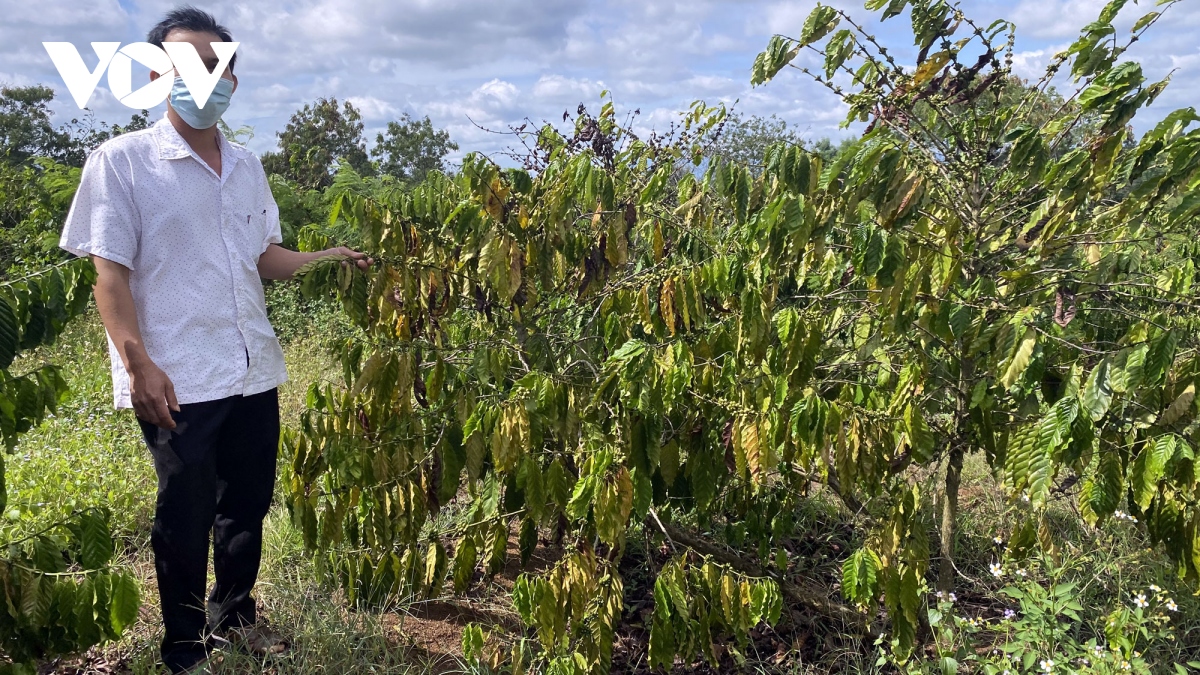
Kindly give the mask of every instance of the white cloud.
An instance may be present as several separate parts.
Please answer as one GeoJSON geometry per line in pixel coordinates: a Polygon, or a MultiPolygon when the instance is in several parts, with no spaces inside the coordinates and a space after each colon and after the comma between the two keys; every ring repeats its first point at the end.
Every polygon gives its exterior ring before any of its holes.
{"type": "Polygon", "coordinates": [[[398,111],[391,103],[372,96],[351,96],[346,99],[359,110],[366,122],[388,121],[397,117],[398,111]]]}
{"type": "Polygon", "coordinates": [[[559,103],[567,105],[574,103],[590,101],[598,98],[600,93],[606,88],[603,81],[595,81],[585,78],[570,78],[557,74],[542,75],[533,86],[531,92],[536,99],[549,103],[559,103]]]}
{"type": "MultiPolygon", "coordinates": [[[[838,126],[846,110],[837,98],[790,68],[765,87],[749,88],[749,65],[774,32],[796,35],[817,0],[265,0],[214,0],[206,5],[241,41],[237,70],[241,83],[228,115],[230,123],[256,126],[252,149],[269,150],[291,113],[322,95],[351,101],[361,109],[370,131],[405,112],[432,118],[434,124],[448,129],[463,149],[496,152],[511,140],[476,127],[504,130],[525,120],[556,120],[582,102],[595,112],[600,91],[607,89],[622,113],[639,108],[638,129],[665,128],[695,99],[733,103],[746,114],[778,115],[810,137],[846,134],[838,126]]],[[[0,0],[0,79],[16,84],[49,83],[65,97],[65,89],[39,42],[66,39],[82,47],[92,40],[139,41],[157,18],[179,0],[48,0],[0,0]]],[[[1104,0],[962,0],[966,12],[985,21],[1005,15],[1019,23],[1015,71],[1026,78],[1038,77],[1050,57],[1097,15],[1104,0]]],[[[1176,69],[1172,85],[1138,126],[1145,129],[1171,107],[1193,104],[1200,79],[1200,54],[1193,36],[1200,32],[1200,2],[1173,7],[1151,36],[1129,51],[1155,80],[1176,69]]],[[[906,15],[879,25],[859,0],[834,0],[893,48],[896,59],[908,63],[915,59],[906,15]]],[[[101,86],[91,103],[100,118],[125,121],[130,114],[101,86]]],[[[1144,8],[1130,3],[1117,22],[1122,33],[1144,8]]],[[[59,119],[78,114],[68,100],[58,102],[59,119]]],[[[797,64],[817,64],[820,57],[804,54],[797,64]]]]}

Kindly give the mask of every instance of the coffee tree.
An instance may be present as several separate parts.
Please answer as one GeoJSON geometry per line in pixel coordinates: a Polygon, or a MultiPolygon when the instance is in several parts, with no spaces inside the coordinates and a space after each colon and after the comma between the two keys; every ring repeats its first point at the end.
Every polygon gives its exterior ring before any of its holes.
{"type": "MultiPolygon", "coordinates": [[[[1138,66],[1121,62],[1111,23],[1122,3],[1113,3],[1039,83],[1030,86],[1011,76],[1012,25],[977,26],[946,2],[870,2],[886,18],[910,9],[919,55],[906,69],[847,14],[819,6],[796,39],[777,37],[755,64],[754,81],[764,83],[805,50],[819,51],[825,65],[811,75],[841,95],[868,131],[829,164],[799,147],[776,145],[762,170],[702,159],[724,113],[697,103],[671,136],[639,139],[618,124],[611,103],[562,134],[547,126],[525,137],[533,151],[525,169],[505,169],[470,155],[456,179],[435,174],[411,191],[342,190],[331,216],[352,225],[379,263],[367,273],[328,259],[303,270],[306,292],[337,294],[356,330],[337,344],[344,386],[312,386],[301,428],[284,436],[292,468],[289,509],[309,548],[355,603],[458,592],[505,567],[510,540],[524,563],[542,546],[550,567],[518,579],[512,600],[538,650],[514,643],[511,668],[560,673],[606,671],[625,598],[620,564],[632,535],[660,543],[668,553],[654,568],[650,663],[717,658],[717,642],[741,646],[756,623],[826,618],[864,633],[881,599],[900,660],[914,648],[929,563],[937,557],[939,585],[951,587],[958,486],[966,454],[983,452],[1023,515],[1009,539],[1011,556],[1056,546],[1042,515],[1048,501],[1078,481],[1078,500],[1088,521],[1108,519],[1124,498],[1188,575],[1194,575],[1195,256],[1197,140],[1194,111],[1177,111],[1136,142],[1127,123],[1166,86],[1144,83],[1138,66]],[[841,592],[855,609],[800,572],[782,544],[813,486],[827,486],[856,513],[866,543],[844,565],[841,592]],[[1046,90],[1053,74],[1068,63],[1082,90],[1065,100],[1046,90]],[[930,498],[939,503],[939,524],[928,521],[930,498]]],[[[498,663],[500,642],[473,626],[463,635],[467,656],[498,663]]],[[[1158,19],[1154,13],[1135,25],[1135,38],[1158,19]]]]}
{"type": "MultiPolygon", "coordinates": [[[[0,652],[8,660],[0,663],[0,673],[35,673],[34,660],[48,655],[80,651],[106,640],[117,639],[136,618],[140,600],[136,582],[128,571],[110,568],[115,546],[108,525],[108,513],[102,509],[90,509],[75,513],[71,519],[30,533],[0,532],[5,550],[0,556],[0,652]]],[[[68,391],[58,366],[23,359],[14,366],[14,359],[23,352],[52,343],[70,320],[87,309],[96,275],[90,261],[77,259],[48,268],[28,277],[0,284],[0,436],[8,453],[13,451],[21,435],[40,423],[68,391]]],[[[6,512],[7,496],[3,481],[3,455],[0,455],[0,512],[6,512]]]]}
{"type": "Polygon", "coordinates": [[[839,196],[816,207],[836,222],[837,244],[824,255],[833,269],[843,273],[840,293],[828,287],[809,302],[834,316],[844,337],[821,356],[824,391],[792,419],[802,427],[814,425],[812,410],[838,409],[840,424],[822,427],[834,443],[824,469],[850,504],[862,499],[877,520],[864,547],[845,566],[843,592],[859,603],[885,598],[901,657],[911,648],[917,622],[915,588],[926,558],[922,536],[897,532],[918,500],[914,466],[943,467],[938,529],[939,588],[955,585],[954,546],[959,484],[965,455],[980,451],[1024,514],[1007,543],[1010,556],[1055,549],[1055,537],[1043,517],[1046,502],[1079,482],[1078,509],[1092,525],[1111,516],[1123,500],[1188,577],[1195,578],[1200,559],[1194,454],[1197,437],[1194,400],[1198,370],[1195,271],[1200,140],[1195,109],[1176,110],[1137,140],[1129,123],[1168,83],[1147,81],[1139,64],[1121,57],[1175,2],[1140,17],[1124,37],[1112,25],[1125,0],[1112,0],[1071,46],[1053,59],[1041,81],[1029,84],[1012,76],[1014,26],[1004,20],[980,27],[952,3],[929,0],[871,0],[866,6],[887,19],[909,11],[916,63],[906,67],[845,11],[818,5],[794,38],[776,36],[754,65],[753,83],[764,83],[789,64],[837,94],[849,107],[848,120],[868,123],[857,153],[844,155],[821,179],[840,182],[839,196]],[[862,416],[883,427],[872,442],[840,446],[841,435],[852,433],[862,416]],[[1064,98],[1048,87],[1061,73],[1074,89],[1064,98]]]}

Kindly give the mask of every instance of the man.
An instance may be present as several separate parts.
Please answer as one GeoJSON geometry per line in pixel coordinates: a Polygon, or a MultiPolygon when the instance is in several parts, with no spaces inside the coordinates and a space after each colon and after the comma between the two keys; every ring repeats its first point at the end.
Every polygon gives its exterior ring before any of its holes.
{"type": "MultiPolygon", "coordinates": [[[[282,351],[267,319],[261,279],[288,279],[307,261],[333,253],[341,253],[365,269],[372,261],[344,247],[319,253],[298,253],[282,248],[278,212],[258,157],[225,139],[215,126],[237,87],[233,57],[203,109],[196,105],[181,78],[175,77],[165,117],[151,128],[119,136],[96,149],[88,159],[59,246],[94,261],[98,274],[94,297],[108,336],[116,407],[134,408],[159,479],[152,539],[164,627],[161,659],[174,672],[207,672],[207,647],[223,639],[261,655],[282,654],[288,645],[258,620],[251,592],[257,578],[262,544],[262,523],[273,495],[279,432],[277,387],[287,379],[282,351]],[[215,585],[204,602],[211,530],[215,585]]],[[[233,41],[229,32],[205,12],[189,7],[173,10],[150,31],[147,41],[158,46],[173,41],[192,43],[211,73],[220,62],[210,43],[233,41]]]]}

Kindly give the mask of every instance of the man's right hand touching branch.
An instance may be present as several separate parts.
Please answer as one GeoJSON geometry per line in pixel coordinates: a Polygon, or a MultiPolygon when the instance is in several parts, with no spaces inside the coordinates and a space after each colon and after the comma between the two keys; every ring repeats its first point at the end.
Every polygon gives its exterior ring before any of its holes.
{"type": "Polygon", "coordinates": [[[121,264],[92,255],[92,259],[98,274],[94,294],[102,321],[121,358],[129,378],[131,402],[137,417],[163,428],[174,429],[176,425],[169,412],[180,410],[171,380],[150,358],[143,343],[129,281],[130,270],[121,264]]]}

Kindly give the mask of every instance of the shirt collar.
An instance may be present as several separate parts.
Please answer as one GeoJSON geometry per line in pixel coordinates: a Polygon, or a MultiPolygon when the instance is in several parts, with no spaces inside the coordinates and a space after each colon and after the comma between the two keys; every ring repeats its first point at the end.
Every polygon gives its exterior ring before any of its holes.
{"type": "MultiPolygon", "coordinates": [[[[187,157],[193,154],[191,148],[174,127],[165,113],[162,117],[154,126],[161,158],[166,159],[179,159],[187,157]]],[[[233,145],[218,131],[218,141],[223,158],[231,156],[235,159],[247,159],[249,151],[242,147],[233,145]]]]}

